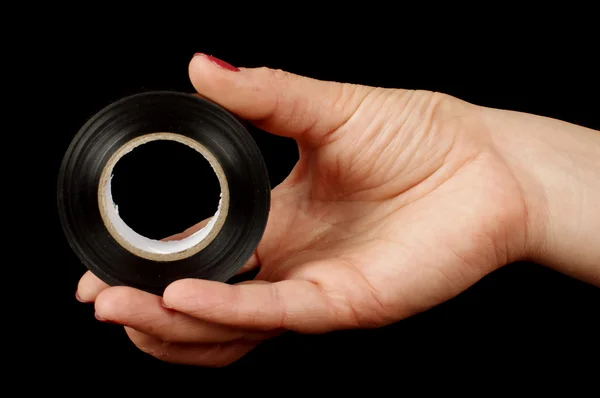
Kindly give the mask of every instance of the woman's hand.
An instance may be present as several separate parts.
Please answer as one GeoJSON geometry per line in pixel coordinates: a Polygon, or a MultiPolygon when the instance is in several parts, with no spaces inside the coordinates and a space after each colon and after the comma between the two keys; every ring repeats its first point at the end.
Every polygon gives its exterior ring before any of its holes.
{"type": "MultiPolygon", "coordinates": [[[[485,109],[443,94],[421,91],[387,89],[320,81],[266,68],[236,70],[210,57],[198,54],[190,63],[190,78],[198,92],[266,131],[296,139],[301,158],[287,179],[272,191],[272,206],[267,229],[259,248],[244,270],[261,267],[255,280],[236,285],[200,280],[180,280],[167,287],[162,298],[127,287],[109,287],[88,272],[81,279],[77,293],[82,301],[94,301],[98,319],[123,324],[130,338],[140,349],[166,361],[207,366],[223,366],[238,359],[263,340],[287,330],[308,333],[320,333],[339,329],[377,327],[390,324],[450,299],[502,265],[525,258],[534,259],[544,252],[549,234],[547,219],[550,203],[538,200],[547,193],[541,181],[528,184],[528,178],[535,178],[507,153],[512,148],[509,137],[501,127],[513,123],[524,135],[529,122],[517,123],[513,113],[485,109]]],[[[586,275],[598,282],[598,270],[592,267],[586,275]]],[[[597,250],[586,257],[597,263],[600,256],[597,250]]],[[[193,233],[199,225],[182,234],[193,233]]]]}

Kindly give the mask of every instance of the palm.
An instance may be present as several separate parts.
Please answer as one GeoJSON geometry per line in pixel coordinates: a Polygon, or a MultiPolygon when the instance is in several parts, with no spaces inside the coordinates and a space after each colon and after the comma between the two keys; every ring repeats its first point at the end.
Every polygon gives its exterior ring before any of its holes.
{"type": "MultiPolygon", "coordinates": [[[[461,105],[451,103],[437,106],[439,112],[431,115],[435,120],[415,126],[400,122],[389,124],[391,109],[380,108],[374,120],[359,119],[344,126],[343,137],[304,155],[289,179],[273,191],[272,221],[258,253],[262,268],[257,278],[271,281],[302,279],[314,282],[337,298],[339,306],[354,316],[341,316],[338,322],[352,326],[381,325],[423,310],[447,299],[462,291],[494,268],[509,260],[509,231],[503,230],[507,218],[517,216],[522,210],[518,186],[502,160],[477,139],[483,132],[455,121],[446,120],[442,107],[461,105]],[[365,135],[386,135],[386,139],[370,139],[368,145],[360,145],[365,135]],[[388,121],[385,125],[377,123],[377,119],[388,121]],[[394,146],[394,151],[383,151],[394,146]]],[[[361,112],[373,114],[366,102],[361,112]]]]}

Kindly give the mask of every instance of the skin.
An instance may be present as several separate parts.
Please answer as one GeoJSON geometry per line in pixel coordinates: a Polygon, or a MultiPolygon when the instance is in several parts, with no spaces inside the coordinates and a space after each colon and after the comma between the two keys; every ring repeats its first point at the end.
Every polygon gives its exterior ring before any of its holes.
{"type": "MultiPolygon", "coordinates": [[[[374,328],[393,323],[450,299],[503,265],[520,260],[536,261],[600,287],[600,248],[593,243],[600,220],[600,132],[538,116],[480,107],[440,93],[370,87],[315,80],[268,68],[230,70],[199,54],[190,61],[189,74],[197,92],[270,133],[295,138],[301,158],[286,180],[273,190],[270,220],[259,248],[242,272],[260,266],[257,279],[233,286],[205,280],[180,280],[168,286],[162,298],[127,287],[109,287],[88,272],[81,278],[76,295],[82,302],[94,302],[97,319],[124,325],[130,340],[143,351],[168,362],[214,367],[225,366],[239,359],[262,341],[287,330],[305,333],[318,333],[351,328],[374,328]]],[[[196,231],[200,224],[169,239],[179,239],[196,231]]]]}

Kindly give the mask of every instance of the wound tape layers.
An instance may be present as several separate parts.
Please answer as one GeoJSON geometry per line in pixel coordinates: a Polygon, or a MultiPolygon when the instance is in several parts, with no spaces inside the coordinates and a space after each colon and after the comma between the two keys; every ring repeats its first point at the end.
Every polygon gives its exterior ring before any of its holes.
{"type": "Polygon", "coordinates": [[[137,94],[113,103],[99,112],[88,121],[75,136],[64,157],[59,174],[58,187],[58,210],[65,235],[73,251],[91,272],[108,284],[129,286],[160,295],[171,282],[185,278],[197,278],[226,282],[251,258],[262,237],[267,222],[270,205],[270,186],[267,170],[259,149],[251,136],[237,118],[215,103],[191,94],[161,91],[137,94]],[[118,211],[112,202],[110,183],[113,168],[120,158],[138,146],[153,140],[173,140],[192,147],[207,159],[218,177],[221,188],[221,198],[218,211],[203,229],[184,240],[171,242],[163,242],[144,238],[125,225],[118,215],[118,211]]]}

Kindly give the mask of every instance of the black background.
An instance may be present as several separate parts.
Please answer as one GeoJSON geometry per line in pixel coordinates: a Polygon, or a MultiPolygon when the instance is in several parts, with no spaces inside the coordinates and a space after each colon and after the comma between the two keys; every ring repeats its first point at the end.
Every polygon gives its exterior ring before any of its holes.
{"type": "MultiPolygon", "coordinates": [[[[285,370],[291,378],[312,373],[358,371],[404,368],[420,374],[475,368],[485,371],[494,367],[504,372],[536,372],[543,366],[560,371],[578,369],[598,370],[600,328],[598,321],[600,290],[534,264],[514,264],[497,271],[456,298],[429,311],[380,330],[342,332],[316,336],[286,334],[264,344],[230,367],[215,370],[165,364],[137,350],[128,340],[121,327],[96,322],[92,305],[78,303],[74,296],[78,280],[85,270],[70,250],[62,234],[55,205],[55,185],[60,161],[71,139],[85,121],[104,106],[124,96],[147,90],[168,89],[192,92],[187,70],[188,61],[195,52],[209,53],[237,66],[267,66],[317,78],[380,86],[441,91],[481,105],[536,113],[600,129],[597,64],[588,34],[569,39],[543,34],[490,41],[471,32],[451,38],[443,31],[415,40],[423,32],[365,32],[349,39],[342,30],[321,37],[293,39],[275,30],[257,38],[248,31],[232,33],[223,28],[219,34],[197,35],[185,42],[140,34],[133,38],[110,38],[100,35],[78,40],[75,35],[93,35],[93,27],[60,34],[32,67],[46,80],[35,89],[49,101],[47,125],[53,128],[38,138],[46,151],[44,189],[52,239],[52,258],[45,257],[45,266],[38,268],[46,288],[36,305],[42,308],[29,320],[48,325],[49,335],[33,330],[38,339],[32,345],[49,350],[38,361],[72,375],[131,380],[131,371],[136,373],[135,383],[152,377],[169,382],[193,377],[195,381],[218,374],[260,374],[263,379],[276,370],[285,370]]],[[[166,149],[150,152],[122,167],[121,182],[131,184],[127,192],[116,187],[119,204],[137,229],[157,237],[172,234],[211,214],[215,204],[215,183],[186,192],[182,183],[198,158],[166,149]],[[138,166],[142,163],[162,177],[148,181],[138,166]],[[164,212],[148,217],[149,211],[159,206],[164,212]],[[163,208],[170,203],[170,214],[163,208]]],[[[273,186],[282,180],[298,158],[294,142],[252,129],[265,158],[273,186]]]]}

